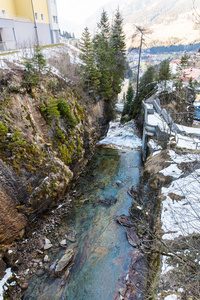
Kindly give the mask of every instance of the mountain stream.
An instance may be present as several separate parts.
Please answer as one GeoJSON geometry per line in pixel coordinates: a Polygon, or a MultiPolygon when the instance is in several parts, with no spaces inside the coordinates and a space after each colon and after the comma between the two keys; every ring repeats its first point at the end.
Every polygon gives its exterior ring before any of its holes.
{"type": "Polygon", "coordinates": [[[132,202],[132,198],[126,192],[131,186],[135,186],[139,181],[141,162],[141,141],[137,136],[134,123],[132,121],[122,126],[119,122],[111,122],[107,137],[98,144],[94,155],[83,173],[78,180],[74,193],[73,207],[69,215],[63,220],[59,229],[59,234],[68,234],[70,229],[74,234],[75,238],[67,241],[66,248],[62,247],[58,247],[60,251],[49,250],[50,265],[57,259],[61,259],[67,248],[72,248],[76,254],[75,260],[68,277],[63,281],[60,277],[49,276],[48,270],[41,276],[34,275],[26,294],[23,299],[35,299],[40,300],[44,299],[53,300],[59,299],[78,300],[105,300],[118,299],[118,290],[125,285],[125,278],[130,262],[133,249],[127,240],[124,228],[116,222],[116,217],[122,214],[127,214],[132,202]]]}

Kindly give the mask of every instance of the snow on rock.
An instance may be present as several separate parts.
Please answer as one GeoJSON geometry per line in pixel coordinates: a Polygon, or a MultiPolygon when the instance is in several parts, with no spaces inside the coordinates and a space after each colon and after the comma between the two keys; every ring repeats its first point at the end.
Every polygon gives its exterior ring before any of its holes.
{"type": "Polygon", "coordinates": [[[165,274],[171,270],[175,269],[174,268],[173,266],[169,266],[166,262],[167,258],[166,256],[163,256],[162,261],[162,268],[161,273],[164,274],[165,274]]]}
{"type": "Polygon", "coordinates": [[[174,294],[170,294],[172,295],[168,295],[168,296],[163,299],[165,300],[178,300],[178,296],[174,294]]]}
{"type": "Polygon", "coordinates": [[[182,172],[178,167],[176,164],[171,164],[170,166],[160,171],[160,173],[161,173],[165,176],[171,176],[175,178],[179,178],[181,176],[182,172]]]}
{"type": "Polygon", "coordinates": [[[114,145],[120,147],[135,149],[136,148],[141,147],[142,143],[141,139],[136,136],[135,131],[135,125],[133,121],[129,121],[131,122],[128,122],[123,125],[118,122],[110,122],[110,127],[107,136],[102,140],[97,144],[99,144],[114,145]]]}
{"type": "MultiPolygon", "coordinates": [[[[68,54],[70,58],[70,62],[73,64],[74,63],[80,64],[81,62],[79,58],[79,53],[80,51],[76,48],[66,44],[62,44],[60,45],[53,46],[42,48],[41,50],[46,60],[47,60],[53,57],[58,57],[61,55],[68,54]]],[[[13,53],[6,53],[5,55],[1,55],[0,65],[0,69],[9,70],[11,70],[8,65],[8,63],[12,63],[19,67],[24,68],[24,60],[26,59],[30,59],[33,57],[34,53],[34,48],[27,48],[19,50],[13,53]]],[[[52,67],[51,68],[52,73],[57,74],[55,75],[61,76],[59,72],[59,71],[52,67]]]]}
{"type": "Polygon", "coordinates": [[[193,172],[187,176],[174,180],[169,187],[162,187],[162,193],[166,198],[162,203],[163,207],[161,217],[162,225],[162,229],[168,234],[164,234],[163,238],[172,239],[181,235],[185,236],[192,233],[199,232],[200,228],[200,206],[199,197],[200,183],[199,179],[200,175],[200,169],[193,172]]]}
{"type": "Polygon", "coordinates": [[[0,280],[0,300],[3,300],[4,285],[11,276],[12,278],[12,275],[11,268],[7,268],[9,269],[6,269],[6,273],[2,280],[0,280]]]}
{"type": "Polygon", "coordinates": [[[170,149],[168,153],[171,159],[174,163],[180,163],[184,162],[184,163],[197,161],[200,160],[200,154],[195,153],[191,153],[193,152],[187,154],[181,155],[177,154],[175,151],[171,150],[170,149]]]}
{"type": "Polygon", "coordinates": [[[155,151],[161,150],[163,148],[161,146],[156,143],[153,139],[150,139],[149,142],[149,146],[155,151]]]}
{"type": "Polygon", "coordinates": [[[153,156],[158,155],[161,151],[162,150],[158,150],[154,152],[153,152],[152,156],[153,154],[153,156]]]}

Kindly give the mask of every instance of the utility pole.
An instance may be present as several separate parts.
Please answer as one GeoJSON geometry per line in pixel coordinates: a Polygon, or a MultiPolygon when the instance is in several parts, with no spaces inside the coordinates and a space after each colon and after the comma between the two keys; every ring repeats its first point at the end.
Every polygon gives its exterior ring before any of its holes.
{"type": "Polygon", "coordinates": [[[39,44],[39,39],[38,34],[36,21],[34,8],[33,1],[34,0],[31,0],[32,9],[34,22],[34,26],[36,38],[36,42],[38,46],[39,44]]]}
{"type": "Polygon", "coordinates": [[[141,55],[142,47],[144,40],[144,35],[146,34],[150,34],[151,32],[152,31],[145,29],[147,28],[143,28],[139,26],[137,26],[135,25],[137,31],[136,32],[132,37],[132,42],[135,39],[139,32],[140,36],[140,40],[139,53],[138,63],[137,74],[137,81],[136,98],[137,98],[139,91],[139,73],[140,69],[141,55]]]}
{"type": "Polygon", "coordinates": [[[138,97],[139,87],[139,74],[140,68],[141,54],[143,39],[143,34],[144,34],[142,29],[138,27],[137,28],[141,35],[140,41],[139,52],[138,65],[137,80],[137,86],[136,93],[136,97],[138,97]]]}

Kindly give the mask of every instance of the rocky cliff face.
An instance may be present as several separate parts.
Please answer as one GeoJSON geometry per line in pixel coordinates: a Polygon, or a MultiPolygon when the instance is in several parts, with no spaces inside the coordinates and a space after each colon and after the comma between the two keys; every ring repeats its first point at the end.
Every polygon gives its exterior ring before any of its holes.
{"type": "Polygon", "coordinates": [[[65,192],[74,178],[78,176],[91,155],[95,145],[106,131],[108,123],[104,115],[104,102],[100,100],[97,104],[93,99],[80,95],[75,86],[51,74],[41,77],[38,86],[28,91],[23,85],[23,73],[20,69],[4,74],[0,76],[0,243],[5,244],[23,236],[26,227],[31,223],[36,221],[40,214],[54,206],[56,202],[65,192]]]}

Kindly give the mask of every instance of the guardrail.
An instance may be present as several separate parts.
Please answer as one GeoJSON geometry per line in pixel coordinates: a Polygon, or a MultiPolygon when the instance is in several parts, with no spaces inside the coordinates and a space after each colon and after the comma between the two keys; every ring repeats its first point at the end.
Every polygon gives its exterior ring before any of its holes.
{"type": "Polygon", "coordinates": [[[158,140],[165,140],[169,138],[169,134],[167,132],[163,131],[158,127],[160,126],[148,124],[148,115],[153,113],[152,112],[152,108],[149,107],[149,103],[153,105],[153,110],[157,112],[163,119],[163,123],[164,122],[169,126],[170,130],[170,132],[174,132],[175,134],[175,139],[177,144],[180,139],[186,141],[184,142],[188,142],[188,139],[184,138],[184,135],[193,139],[193,144],[195,145],[195,149],[200,149],[200,140],[195,142],[194,137],[200,138],[200,135],[195,133],[189,134],[188,133],[184,131],[179,129],[179,128],[173,121],[170,115],[166,110],[167,109],[161,109],[160,105],[160,101],[158,97],[154,98],[152,96],[154,94],[148,95],[150,96],[148,99],[146,98],[142,101],[142,105],[144,109],[144,117],[143,136],[143,140],[142,151],[143,161],[147,160],[146,159],[147,141],[147,136],[151,136],[156,135],[158,140]],[[183,135],[181,136],[177,135],[179,134],[183,135]]]}

